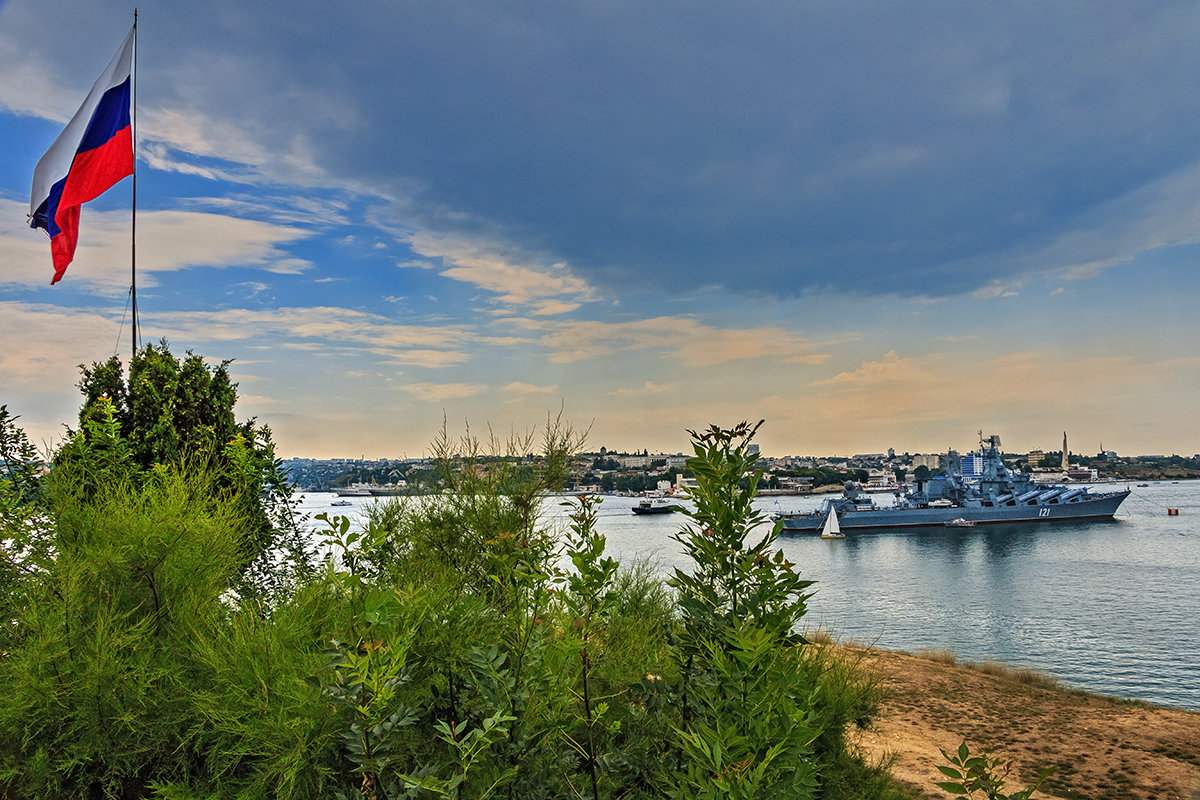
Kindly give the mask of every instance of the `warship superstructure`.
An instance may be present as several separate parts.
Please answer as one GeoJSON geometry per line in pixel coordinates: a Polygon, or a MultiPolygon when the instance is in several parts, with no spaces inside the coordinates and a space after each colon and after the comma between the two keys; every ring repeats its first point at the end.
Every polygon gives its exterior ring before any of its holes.
{"type": "Polygon", "coordinates": [[[783,532],[820,532],[829,514],[835,514],[843,531],[932,526],[976,524],[1007,524],[1110,519],[1130,492],[1126,490],[1094,493],[1083,487],[1037,483],[1027,474],[1010,470],[1004,465],[998,435],[985,438],[980,435],[982,469],[978,477],[970,480],[964,478],[957,458],[946,459],[946,475],[915,481],[913,490],[904,496],[897,494],[894,505],[882,507],[848,481],[842,496],[827,501],[822,508],[807,514],[783,514],[783,532]]]}

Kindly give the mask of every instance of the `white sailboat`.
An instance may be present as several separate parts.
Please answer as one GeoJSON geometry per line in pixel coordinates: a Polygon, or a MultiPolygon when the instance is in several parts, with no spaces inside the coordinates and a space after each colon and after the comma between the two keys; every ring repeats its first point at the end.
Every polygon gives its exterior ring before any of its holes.
{"type": "Polygon", "coordinates": [[[821,539],[845,539],[845,534],[841,532],[840,525],[832,503],[825,519],[821,534],[821,539]]]}

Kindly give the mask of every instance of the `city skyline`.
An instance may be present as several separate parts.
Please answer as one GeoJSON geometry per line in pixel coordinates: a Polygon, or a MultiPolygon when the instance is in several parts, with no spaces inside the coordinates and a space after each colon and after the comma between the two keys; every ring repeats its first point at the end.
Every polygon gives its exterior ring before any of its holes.
{"type": "MultiPolygon", "coordinates": [[[[1189,77],[1199,65],[1200,8],[1184,3],[1026,6],[855,2],[826,7],[656,3],[570,6],[294,3],[287,14],[223,0],[192,9],[158,1],[138,5],[138,293],[144,338],[232,362],[241,395],[237,413],[271,425],[280,457],[422,456],[445,418],[450,434],[526,431],[557,415],[590,432],[587,448],[687,450],[687,430],[765,418],[758,440],[764,453],[934,452],[971,446],[980,427],[1017,453],[1050,446],[1066,428],[1075,452],[1192,454],[1200,450],[1193,398],[1200,395],[1200,326],[1193,301],[1200,286],[1200,110],[1189,77]]],[[[6,1],[0,10],[0,338],[0,400],[38,442],[54,442],[78,412],[78,365],[129,353],[127,314],[130,180],[83,208],[77,260],[53,289],[47,237],[25,224],[32,171],[133,23],[124,4],[6,1]]]]}

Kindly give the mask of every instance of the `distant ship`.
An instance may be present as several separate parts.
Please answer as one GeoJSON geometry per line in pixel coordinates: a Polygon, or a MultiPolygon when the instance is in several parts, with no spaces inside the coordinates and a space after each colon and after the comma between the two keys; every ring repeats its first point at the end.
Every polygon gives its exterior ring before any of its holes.
{"type": "Polygon", "coordinates": [[[647,500],[642,500],[632,508],[632,512],[637,515],[653,515],[673,513],[674,508],[664,500],[653,501],[647,500]]]}
{"type": "Polygon", "coordinates": [[[835,514],[842,531],[934,526],[968,527],[985,524],[1003,524],[1111,519],[1130,491],[1092,493],[1086,488],[1034,483],[1027,474],[1009,471],[1002,461],[999,436],[983,438],[981,433],[982,469],[977,480],[964,479],[959,465],[950,458],[946,475],[916,481],[913,490],[888,507],[880,507],[848,481],[841,497],[828,501],[822,509],[806,514],[786,514],[782,516],[782,531],[796,533],[821,531],[828,515],[835,514]]]}
{"type": "Polygon", "coordinates": [[[342,497],[361,497],[384,496],[395,496],[407,494],[407,482],[402,482],[381,485],[377,484],[355,483],[348,487],[336,487],[332,490],[342,497]]]}

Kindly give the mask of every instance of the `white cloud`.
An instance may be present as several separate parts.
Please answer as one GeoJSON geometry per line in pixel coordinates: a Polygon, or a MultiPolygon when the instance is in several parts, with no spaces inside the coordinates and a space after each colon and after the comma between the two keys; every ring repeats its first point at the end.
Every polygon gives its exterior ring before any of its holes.
{"type": "Polygon", "coordinates": [[[544,394],[554,394],[558,389],[558,385],[545,386],[541,386],[520,382],[514,382],[502,387],[502,391],[510,392],[521,395],[544,394]]]}
{"type": "Polygon", "coordinates": [[[0,384],[7,389],[41,390],[51,386],[55,392],[76,383],[79,363],[107,359],[118,345],[128,342],[128,328],[123,334],[119,325],[120,309],[80,310],[42,304],[27,304],[0,301],[0,340],[8,344],[0,348],[0,384]]]}
{"type": "Polygon", "coordinates": [[[267,284],[259,282],[243,282],[235,285],[235,288],[240,288],[246,291],[238,293],[247,296],[252,297],[265,291],[269,288],[267,284]]]}
{"type": "Polygon", "coordinates": [[[289,307],[269,310],[234,309],[206,312],[161,312],[145,311],[141,314],[144,329],[172,341],[210,343],[246,342],[302,350],[322,355],[345,354],[368,355],[380,363],[435,368],[444,368],[466,363],[475,348],[524,344],[528,341],[519,337],[486,335],[468,326],[448,324],[422,325],[399,324],[385,317],[351,309],[331,307],[289,307]]]}
{"type": "Polygon", "coordinates": [[[686,366],[697,367],[758,358],[773,358],[788,364],[820,364],[828,357],[816,351],[814,344],[794,332],[776,326],[742,329],[715,328],[688,316],[652,318],[625,322],[510,320],[514,324],[534,332],[541,332],[539,343],[551,351],[549,358],[552,362],[563,363],[607,356],[617,352],[631,350],[663,351],[681,359],[686,366]]]}
{"type": "Polygon", "coordinates": [[[36,53],[31,53],[0,40],[0,74],[4,74],[4,80],[0,82],[0,108],[17,115],[34,117],[60,123],[67,122],[86,96],[89,87],[85,85],[75,86],[65,86],[55,80],[53,65],[49,64],[36,53]]]}
{"type": "Polygon", "coordinates": [[[315,165],[306,144],[296,136],[289,142],[281,142],[275,136],[266,136],[255,126],[246,125],[244,120],[222,119],[195,107],[176,106],[171,108],[144,108],[139,110],[139,136],[143,143],[141,151],[154,168],[239,183],[257,184],[280,179],[285,175],[296,184],[310,185],[322,173],[315,165]],[[203,165],[195,163],[197,158],[215,160],[212,164],[203,165]]]}
{"type": "Polygon", "coordinates": [[[880,361],[864,362],[857,370],[841,372],[828,379],[813,382],[813,385],[872,385],[902,381],[909,382],[928,379],[930,375],[926,365],[935,357],[927,356],[921,359],[900,358],[895,351],[888,351],[880,361]]]}
{"type": "Polygon", "coordinates": [[[578,309],[583,304],[576,302],[567,302],[556,300],[548,300],[536,304],[529,312],[535,316],[549,316],[563,314],[578,309]]]}
{"type": "Polygon", "coordinates": [[[238,217],[267,220],[278,224],[311,226],[318,227],[344,225],[350,222],[347,203],[340,200],[330,200],[303,194],[281,195],[237,193],[218,197],[197,197],[181,198],[181,205],[188,209],[212,210],[238,217]]]}
{"type": "Polygon", "coordinates": [[[677,391],[675,384],[658,384],[652,381],[646,381],[641,387],[631,388],[620,388],[608,393],[612,396],[626,398],[650,395],[667,394],[677,391]]]}
{"type": "Polygon", "coordinates": [[[397,387],[419,399],[426,402],[438,402],[446,400],[467,398],[480,393],[487,389],[485,385],[478,384],[456,383],[439,384],[427,383],[408,383],[397,387]]]}
{"type": "Polygon", "coordinates": [[[1037,254],[1033,262],[1053,276],[1063,280],[1083,280],[1096,278],[1112,268],[1131,263],[1141,254],[1165,248],[1200,243],[1200,174],[1200,160],[1132,191],[1096,208],[1037,254]]]}
{"type": "Polygon", "coordinates": [[[266,271],[276,274],[289,275],[296,275],[301,274],[314,266],[311,262],[303,259],[295,258],[283,258],[275,260],[269,261],[265,267],[266,271]]]}
{"type": "MultiPolygon", "coordinates": [[[[409,246],[419,255],[441,260],[443,267],[434,267],[444,277],[474,285],[497,295],[495,302],[516,306],[535,305],[535,314],[544,315],[563,313],[579,307],[580,303],[596,300],[596,293],[584,280],[571,274],[562,263],[547,267],[530,262],[522,263],[505,254],[497,243],[460,235],[439,234],[428,231],[419,231],[408,236],[409,246]]],[[[401,266],[429,268],[424,262],[406,262],[401,266]]]]}
{"type": "Polygon", "coordinates": [[[34,286],[47,285],[53,276],[49,240],[43,231],[30,229],[25,221],[29,204],[0,198],[0,284],[14,284],[34,286]]]}
{"type": "MultiPolygon", "coordinates": [[[[264,407],[275,408],[281,405],[280,401],[276,398],[260,395],[256,395],[239,393],[237,400],[238,411],[244,411],[251,407],[264,407]]],[[[245,378],[238,378],[239,382],[246,380],[245,378]]]]}
{"type": "Polygon", "coordinates": [[[1020,282],[1015,282],[1008,285],[998,280],[993,280],[988,284],[977,289],[972,293],[974,297],[982,299],[988,299],[1006,297],[1014,297],[1020,295],[1016,288],[1020,286],[1020,282]]]}
{"type": "Polygon", "coordinates": [[[385,363],[430,368],[444,368],[462,364],[470,360],[470,354],[459,350],[436,350],[424,349],[392,350],[381,348],[370,348],[370,351],[385,358],[385,363]]]}
{"type": "Polygon", "coordinates": [[[35,443],[55,443],[62,438],[64,422],[73,425],[83,398],[73,389],[80,377],[78,365],[106,360],[129,342],[129,329],[120,325],[121,311],[120,307],[88,310],[70,309],[49,305],[0,301],[0,350],[0,404],[8,404],[10,413],[21,416],[20,425],[35,443]]]}
{"type": "MultiPolygon", "coordinates": [[[[143,211],[139,213],[137,242],[139,286],[155,286],[153,274],[195,267],[256,267],[272,272],[295,274],[311,267],[309,262],[286,255],[285,246],[312,236],[309,230],[210,213],[186,211],[143,211]]],[[[64,278],[76,287],[108,295],[123,294],[128,285],[130,256],[130,212],[100,212],[85,206],[81,214],[81,231],[75,257],[64,278]]],[[[29,285],[47,284],[52,273],[48,240],[43,231],[30,229],[22,223],[28,210],[25,204],[0,198],[0,282],[29,285]]]]}

